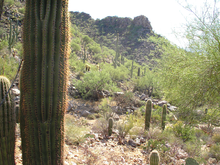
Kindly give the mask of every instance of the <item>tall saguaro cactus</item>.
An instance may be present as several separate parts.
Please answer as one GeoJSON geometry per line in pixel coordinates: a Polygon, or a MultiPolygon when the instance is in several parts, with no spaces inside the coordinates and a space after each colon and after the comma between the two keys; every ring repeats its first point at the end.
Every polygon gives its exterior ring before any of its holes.
{"type": "Polygon", "coordinates": [[[67,60],[69,56],[69,25],[68,0],[26,0],[26,11],[23,26],[23,36],[24,62],[20,78],[20,88],[21,92],[20,109],[20,124],[22,143],[22,157],[24,165],[63,165],[64,143],[64,115],[67,104],[67,96],[68,64],[67,60]]]}
{"type": "Polygon", "coordinates": [[[15,165],[14,153],[15,147],[15,124],[16,126],[15,113],[13,100],[11,94],[12,93],[7,93],[10,87],[10,81],[5,77],[4,76],[0,76],[0,123],[0,164],[3,165],[15,165]]]}
{"type": "Polygon", "coordinates": [[[152,101],[149,99],[146,104],[145,117],[145,130],[149,130],[150,126],[151,115],[152,107],[152,101]]]}

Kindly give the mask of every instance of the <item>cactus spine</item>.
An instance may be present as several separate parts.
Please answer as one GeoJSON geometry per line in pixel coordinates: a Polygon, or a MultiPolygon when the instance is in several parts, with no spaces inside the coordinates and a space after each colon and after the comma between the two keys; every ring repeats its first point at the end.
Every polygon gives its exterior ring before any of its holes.
{"type": "Polygon", "coordinates": [[[145,130],[149,130],[150,126],[151,115],[152,107],[152,101],[149,99],[146,104],[145,117],[145,130]]]}
{"type": "Polygon", "coordinates": [[[162,118],[162,125],[161,126],[163,131],[165,128],[166,114],[167,109],[167,105],[163,105],[162,118]]]}
{"type": "Polygon", "coordinates": [[[160,158],[159,154],[157,150],[153,150],[150,154],[149,158],[150,156],[149,160],[150,158],[150,165],[159,165],[160,159],[160,158]]]}
{"type": "Polygon", "coordinates": [[[23,165],[41,165],[45,164],[50,165],[63,165],[64,163],[63,157],[64,151],[64,115],[67,104],[67,95],[68,69],[68,64],[67,60],[69,56],[69,23],[68,0],[47,0],[41,1],[31,0],[27,0],[26,5],[25,16],[23,26],[23,44],[24,54],[23,56],[24,62],[20,77],[20,88],[21,92],[20,109],[20,124],[22,143],[22,153],[23,165]]]}
{"type": "Polygon", "coordinates": [[[108,136],[111,136],[112,134],[113,123],[113,119],[111,118],[109,118],[108,123],[109,123],[108,126],[108,136]]]}
{"type": "Polygon", "coordinates": [[[0,76],[0,103],[2,103],[2,105],[0,105],[0,164],[3,165],[15,165],[14,155],[15,145],[15,124],[16,126],[15,115],[13,99],[10,92],[9,92],[7,96],[6,95],[11,85],[10,86],[10,81],[5,77],[4,76],[0,76]]]}

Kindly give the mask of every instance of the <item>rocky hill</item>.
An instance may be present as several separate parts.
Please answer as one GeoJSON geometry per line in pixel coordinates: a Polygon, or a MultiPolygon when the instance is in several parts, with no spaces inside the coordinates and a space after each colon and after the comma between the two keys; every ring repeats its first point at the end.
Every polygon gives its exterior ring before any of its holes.
{"type": "Polygon", "coordinates": [[[119,34],[119,40],[120,54],[127,57],[129,59],[135,58],[136,62],[140,64],[155,64],[150,53],[151,50],[154,50],[154,44],[145,40],[149,37],[147,36],[155,35],[152,27],[150,22],[147,17],[142,15],[138,16],[133,19],[125,17],[126,18],[122,18],[114,16],[113,17],[109,16],[103,19],[98,19],[94,20],[90,15],[82,12],[70,12],[71,22],[77,26],[82,31],[88,35],[100,44],[102,44],[107,47],[115,50],[116,41],[117,33],[119,34]]]}

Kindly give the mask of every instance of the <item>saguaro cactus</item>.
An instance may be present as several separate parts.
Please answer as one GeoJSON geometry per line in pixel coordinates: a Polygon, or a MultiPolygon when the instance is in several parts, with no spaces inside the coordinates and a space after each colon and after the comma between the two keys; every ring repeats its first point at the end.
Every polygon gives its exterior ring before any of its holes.
{"type": "Polygon", "coordinates": [[[69,56],[69,23],[68,0],[38,0],[26,0],[26,9],[23,27],[23,44],[24,54],[23,56],[24,62],[20,77],[20,88],[21,92],[20,109],[20,124],[22,143],[22,157],[24,165],[63,165],[64,141],[64,115],[67,104],[67,94],[68,66],[67,60],[69,56]]]}
{"type": "Polygon", "coordinates": [[[152,107],[152,101],[149,99],[146,104],[145,117],[145,130],[149,130],[150,124],[151,115],[152,107]]]}
{"type": "Polygon", "coordinates": [[[1,102],[0,109],[0,164],[3,165],[15,165],[14,155],[15,145],[15,127],[16,123],[14,106],[13,99],[10,92],[6,95],[11,85],[10,86],[10,81],[5,77],[4,76],[0,76],[0,104],[1,102]]]}
{"type": "Polygon", "coordinates": [[[162,118],[162,124],[161,125],[163,131],[165,128],[166,114],[167,109],[167,105],[163,105],[162,118]]]}
{"type": "Polygon", "coordinates": [[[160,159],[160,158],[159,154],[157,150],[153,150],[150,154],[150,165],[159,165],[160,159]]]}
{"type": "Polygon", "coordinates": [[[111,118],[109,118],[108,123],[109,121],[108,128],[108,135],[111,136],[112,134],[113,123],[113,119],[111,118]]]}

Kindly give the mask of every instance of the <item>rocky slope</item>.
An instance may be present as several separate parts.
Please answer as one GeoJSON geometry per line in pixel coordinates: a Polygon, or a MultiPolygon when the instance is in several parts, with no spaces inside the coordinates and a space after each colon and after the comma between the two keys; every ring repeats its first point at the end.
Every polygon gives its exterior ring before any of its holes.
{"type": "Polygon", "coordinates": [[[133,19],[125,17],[125,18],[116,17],[116,16],[113,17],[109,16],[103,19],[99,20],[100,19],[94,20],[89,14],[77,12],[70,12],[71,20],[72,23],[79,27],[82,31],[88,35],[100,44],[102,44],[107,47],[115,50],[116,38],[118,32],[119,36],[119,43],[120,53],[130,59],[134,56],[136,60],[139,64],[155,64],[154,60],[153,60],[151,54],[150,56],[151,50],[155,49],[154,43],[146,41],[147,37],[155,34],[152,27],[150,22],[147,17],[142,15],[138,16],[133,19]]]}

